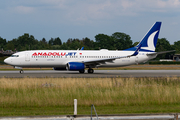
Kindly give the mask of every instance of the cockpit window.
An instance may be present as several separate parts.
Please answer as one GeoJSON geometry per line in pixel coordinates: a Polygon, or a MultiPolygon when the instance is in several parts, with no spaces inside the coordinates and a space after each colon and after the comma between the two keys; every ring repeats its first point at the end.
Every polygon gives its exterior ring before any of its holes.
{"type": "Polygon", "coordinates": [[[11,57],[19,57],[19,55],[11,55],[11,57]]]}

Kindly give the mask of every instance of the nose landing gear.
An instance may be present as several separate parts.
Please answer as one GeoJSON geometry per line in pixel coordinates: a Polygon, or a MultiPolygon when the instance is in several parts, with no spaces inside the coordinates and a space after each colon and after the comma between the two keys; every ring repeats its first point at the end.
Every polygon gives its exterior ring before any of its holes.
{"type": "Polygon", "coordinates": [[[25,73],[24,72],[21,68],[20,73],[21,74],[25,73]]]}

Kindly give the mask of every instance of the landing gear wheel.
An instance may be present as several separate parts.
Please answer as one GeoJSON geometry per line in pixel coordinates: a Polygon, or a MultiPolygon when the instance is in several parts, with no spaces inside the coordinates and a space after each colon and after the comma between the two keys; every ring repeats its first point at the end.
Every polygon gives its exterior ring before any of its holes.
{"type": "Polygon", "coordinates": [[[92,69],[88,69],[88,73],[94,73],[94,70],[92,69]]]}
{"type": "Polygon", "coordinates": [[[25,72],[22,70],[20,70],[20,74],[23,74],[25,72]]]}
{"type": "Polygon", "coordinates": [[[79,73],[84,73],[86,71],[84,70],[79,70],[79,73]]]}

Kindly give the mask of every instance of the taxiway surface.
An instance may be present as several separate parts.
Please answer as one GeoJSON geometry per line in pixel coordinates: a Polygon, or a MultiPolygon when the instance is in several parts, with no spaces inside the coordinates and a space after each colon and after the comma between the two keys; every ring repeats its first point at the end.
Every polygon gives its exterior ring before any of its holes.
{"type": "Polygon", "coordinates": [[[28,71],[24,71],[24,74],[20,74],[19,71],[0,71],[0,77],[13,78],[22,78],[26,77],[35,78],[43,78],[47,77],[58,78],[58,77],[63,78],[93,78],[97,77],[101,78],[118,77],[180,77],[180,70],[95,70],[93,74],[88,74],[87,72],[83,74],[81,74],[77,71],[62,71],[44,70],[36,70],[30,71],[26,70],[28,71]]]}

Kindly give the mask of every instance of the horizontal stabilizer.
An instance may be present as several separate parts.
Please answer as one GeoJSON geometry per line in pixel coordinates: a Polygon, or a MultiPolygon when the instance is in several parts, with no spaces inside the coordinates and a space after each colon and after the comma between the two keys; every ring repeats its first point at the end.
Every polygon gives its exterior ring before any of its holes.
{"type": "Polygon", "coordinates": [[[172,51],[165,51],[159,52],[155,52],[147,54],[147,56],[155,55],[167,53],[171,52],[175,52],[175,50],[170,50],[172,51]]]}

